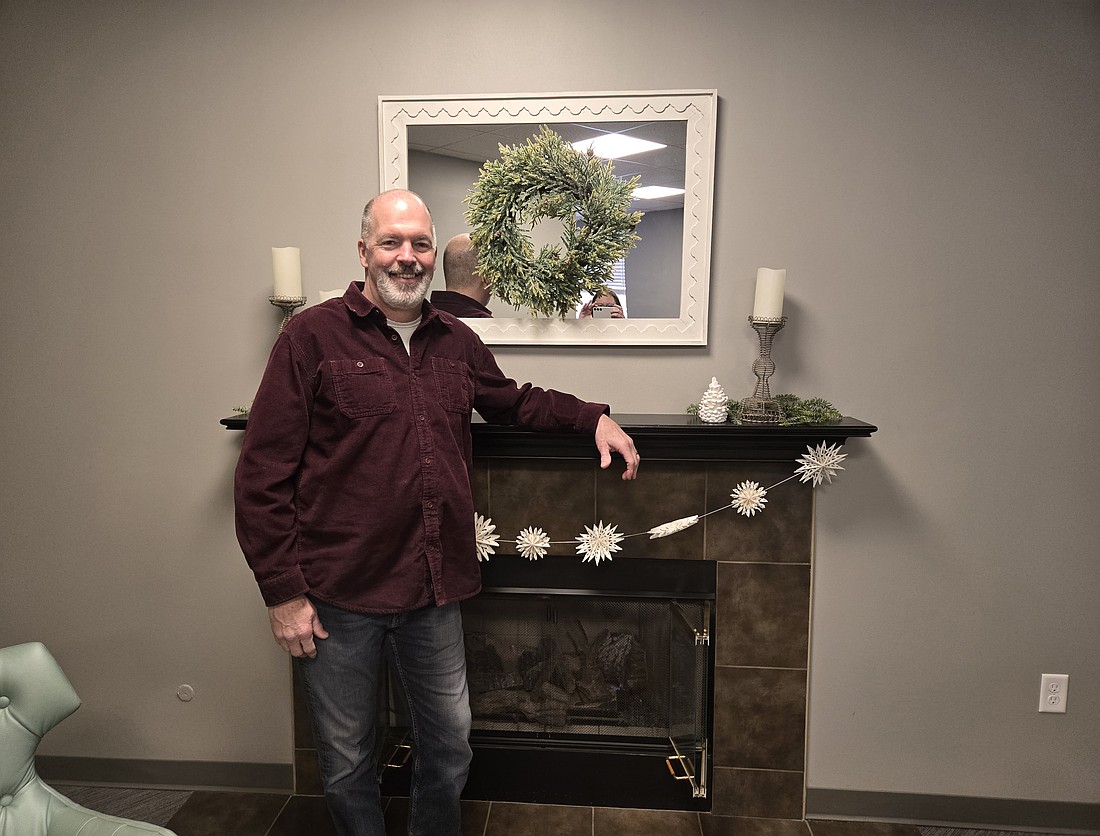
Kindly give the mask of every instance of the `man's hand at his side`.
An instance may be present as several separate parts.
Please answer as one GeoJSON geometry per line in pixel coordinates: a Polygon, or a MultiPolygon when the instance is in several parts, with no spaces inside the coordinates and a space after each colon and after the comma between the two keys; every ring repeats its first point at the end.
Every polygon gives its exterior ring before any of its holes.
{"type": "Polygon", "coordinates": [[[597,448],[601,455],[601,468],[606,469],[611,465],[611,452],[617,452],[622,455],[626,463],[626,469],[622,476],[622,480],[631,480],[636,478],[640,457],[631,438],[619,426],[616,422],[606,415],[601,415],[595,433],[595,441],[597,448]]]}
{"type": "Polygon", "coordinates": [[[325,639],[329,635],[322,625],[312,603],[303,595],[277,605],[268,608],[270,625],[276,641],[281,647],[295,657],[307,656],[311,658],[316,656],[316,648],[314,638],[325,639]]]}

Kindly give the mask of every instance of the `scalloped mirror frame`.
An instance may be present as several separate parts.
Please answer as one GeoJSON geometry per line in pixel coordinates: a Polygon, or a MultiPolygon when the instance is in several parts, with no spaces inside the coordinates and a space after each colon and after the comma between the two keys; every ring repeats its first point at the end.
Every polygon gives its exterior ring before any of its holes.
{"type": "Polygon", "coordinates": [[[539,125],[581,121],[686,121],[686,160],[679,317],[611,319],[503,318],[465,320],[487,343],[509,345],[707,345],[707,336],[717,96],[717,90],[683,91],[466,95],[456,96],[379,96],[379,153],[381,190],[408,187],[408,127],[414,125],[470,124],[531,124],[533,133],[539,125]]]}

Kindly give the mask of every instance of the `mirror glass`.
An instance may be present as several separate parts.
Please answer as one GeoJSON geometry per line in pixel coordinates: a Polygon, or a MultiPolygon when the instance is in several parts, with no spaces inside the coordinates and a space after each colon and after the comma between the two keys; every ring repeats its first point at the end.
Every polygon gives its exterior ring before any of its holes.
{"type": "MultiPolygon", "coordinates": [[[[646,213],[637,230],[639,241],[616,270],[625,319],[533,317],[494,298],[487,303],[494,317],[465,320],[490,344],[706,345],[716,91],[548,95],[520,98],[497,96],[426,98],[380,97],[380,188],[409,188],[423,196],[432,211],[441,247],[455,234],[470,231],[465,219],[466,197],[476,182],[482,164],[499,157],[499,145],[522,145],[546,124],[571,144],[613,134],[649,140],[661,147],[612,159],[615,174],[625,179],[639,176],[639,187],[665,187],[665,193],[644,200],[638,192],[630,210],[646,213]]],[[[535,247],[560,241],[561,228],[553,221],[536,225],[529,235],[535,247]]],[[[441,252],[432,291],[444,289],[441,252]]]]}

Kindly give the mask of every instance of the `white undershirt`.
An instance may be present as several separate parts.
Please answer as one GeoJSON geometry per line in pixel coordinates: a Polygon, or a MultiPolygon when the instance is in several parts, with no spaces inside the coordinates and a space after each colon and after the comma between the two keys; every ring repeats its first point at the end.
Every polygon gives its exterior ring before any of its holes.
{"type": "Polygon", "coordinates": [[[422,321],[422,317],[417,317],[414,321],[408,322],[397,322],[387,319],[387,324],[395,330],[400,336],[407,351],[411,356],[411,337],[413,333],[422,321]]]}

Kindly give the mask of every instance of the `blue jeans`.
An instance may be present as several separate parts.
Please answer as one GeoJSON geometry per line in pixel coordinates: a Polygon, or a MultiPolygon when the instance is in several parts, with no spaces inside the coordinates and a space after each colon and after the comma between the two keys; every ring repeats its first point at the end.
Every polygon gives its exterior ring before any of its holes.
{"type": "Polygon", "coordinates": [[[471,724],[460,607],[457,603],[398,614],[370,614],[350,612],[313,600],[329,638],[316,641],[317,657],[302,660],[301,669],[315,734],[326,799],[340,836],[386,836],[375,759],[379,685],[388,654],[407,696],[414,751],[409,804],[409,836],[460,836],[460,795],[465,784],[472,756],[469,740],[471,724]]]}

